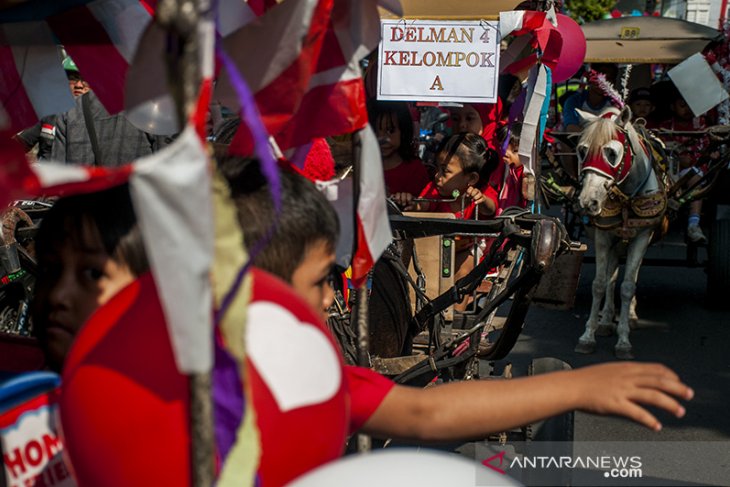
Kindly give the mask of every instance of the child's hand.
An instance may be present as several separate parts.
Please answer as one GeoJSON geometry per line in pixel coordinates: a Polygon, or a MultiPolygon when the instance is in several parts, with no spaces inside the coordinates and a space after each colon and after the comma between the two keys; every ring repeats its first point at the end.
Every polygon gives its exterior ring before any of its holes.
{"type": "Polygon", "coordinates": [[[679,377],[670,369],[660,364],[640,363],[610,363],[582,368],[575,371],[581,384],[576,392],[582,396],[578,399],[581,409],[600,414],[612,414],[625,416],[656,431],[661,430],[661,423],[641,405],[653,406],[664,409],[678,417],[684,417],[685,410],[674,397],[689,400],[694,396],[694,391],[680,381],[679,377]]]}
{"type": "Polygon", "coordinates": [[[414,196],[409,193],[401,192],[399,193],[393,193],[390,197],[395,203],[405,211],[420,211],[419,205],[413,202],[414,196]]]}
{"type": "Polygon", "coordinates": [[[472,199],[475,205],[479,205],[485,203],[487,199],[483,193],[476,187],[471,186],[465,191],[466,196],[472,199]]]}

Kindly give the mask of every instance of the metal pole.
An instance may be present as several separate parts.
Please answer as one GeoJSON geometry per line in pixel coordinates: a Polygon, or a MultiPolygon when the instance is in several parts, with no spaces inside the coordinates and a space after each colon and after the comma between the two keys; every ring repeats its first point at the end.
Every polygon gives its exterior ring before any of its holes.
{"type": "MultiPolygon", "coordinates": [[[[369,300],[367,284],[370,275],[358,290],[357,301],[358,346],[358,365],[364,367],[370,367],[369,352],[369,341],[368,310],[369,300]]],[[[364,434],[358,434],[357,439],[357,448],[358,452],[366,452],[371,450],[371,437],[364,434]]]]}
{"type": "MultiPolygon", "coordinates": [[[[357,357],[358,365],[364,367],[370,367],[369,348],[368,303],[369,298],[367,284],[371,274],[369,274],[364,282],[357,291],[357,357]]],[[[354,224],[353,228],[357,229],[357,211],[360,194],[360,186],[362,171],[362,144],[359,133],[355,132],[352,136],[353,174],[354,182],[353,186],[354,190],[354,213],[353,211],[354,224]]],[[[371,439],[368,435],[357,434],[357,448],[358,452],[366,452],[371,450],[371,439]]]]}
{"type": "MultiPolygon", "coordinates": [[[[159,23],[168,30],[168,43],[167,62],[168,86],[175,102],[177,116],[180,127],[184,127],[196,104],[200,80],[199,52],[201,45],[198,30],[198,24],[204,15],[210,15],[210,0],[161,0],[157,9],[157,18],[159,23]]],[[[190,459],[191,487],[211,487],[214,483],[215,468],[214,457],[213,413],[210,371],[203,373],[192,373],[188,377],[190,408],[189,430],[190,436],[190,459]]]]}

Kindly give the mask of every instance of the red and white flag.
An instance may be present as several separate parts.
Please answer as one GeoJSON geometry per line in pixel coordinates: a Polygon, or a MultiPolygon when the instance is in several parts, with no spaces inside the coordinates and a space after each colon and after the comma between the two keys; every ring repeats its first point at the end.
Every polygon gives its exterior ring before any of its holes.
{"type": "Polygon", "coordinates": [[[97,0],[65,10],[47,18],[47,22],[69,55],[73,59],[85,81],[87,81],[110,115],[124,110],[124,85],[128,68],[132,61],[140,39],[146,27],[152,19],[151,14],[139,0],[97,0]]]}
{"type": "Polygon", "coordinates": [[[126,73],[143,31],[152,18],[149,9],[138,0],[96,0],[84,3],[70,0],[60,0],[53,2],[36,2],[32,5],[23,5],[0,13],[0,95],[4,107],[11,119],[11,130],[16,132],[33,125],[43,116],[62,113],[73,107],[73,98],[68,87],[67,78],[61,65],[57,44],[62,44],[109,113],[114,114],[123,109],[124,85],[126,73]]]}
{"type": "MultiPolygon", "coordinates": [[[[332,3],[312,0],[289,0],[269,10],[258,21],[250,23],[224,39],[224,46],[231,55],[254,93],[264,124],[283,150],[306,144],[313,138],[352,132],[365,126],[367,122],[366,99],[358,62],[377,46],[380,38],[378,3],[397,11],[400,7],[397,2],[369,0],[345,0],[332,3]]],[[[233,87],[223,78],[215,90],[224,105],[236,107],[237,103],[233,87]]],[[[233,151],[246,152],[250,147],[247,128],[242,124],[232,146],[233,151]]]]}
{"type": "Polygon", "coordinates": [[[356,247],[352,262],[352,281],[355,286],[360,286],[365,281],[368,273],[383,252],[393,240],[387,212],[384,179],[382,168],[380,148],[376,136],[369,124],[358,132],[360,141],[362,145],[361,156],[359,163],[359,198],[357,202],[356,233],[356,247]]]}
{"type": "Polygon", "coordinates": [[[301,145],[314,137],[322,137],[352,132],[363,128],[367,123],[366,97],[359,62],[378,46],[380,39],[380,19],[377,0],[345,0],[335,2],[330,23],[326,32],[322,49],[316,68],[309,82],[306,93],[297,112],[287,126],[280,132],[274,134],[281,147],[286,148],[301,145]]]}
{"type": "MultiPolygon", "coordinates": [[[[257,105],[265,126],[272,135],[279,133],[288,123],[300,105],[319,57],[333,5],[333,0],[290,0],[270,9],[258,19],[237,30],[223,40],[223,47],[232,59],[255,95],[257,105]]],[[[239,106],[238,97],[229,76],[221,76],[216,87],[216,96],[224,106],[235,108],[239,106]]]]}
{"type": "Polygon", "coordinates": [[[34,125],[41,117],[64,112],[73,107],[74,101],[68,86],[68,81],[60,61],[57,47],[54,45],[52,33],[45,21],[32,22],[6,23],[0,25],[0,95],[3,107],[9,116],[9,129],[14,133],[34,125]]]}

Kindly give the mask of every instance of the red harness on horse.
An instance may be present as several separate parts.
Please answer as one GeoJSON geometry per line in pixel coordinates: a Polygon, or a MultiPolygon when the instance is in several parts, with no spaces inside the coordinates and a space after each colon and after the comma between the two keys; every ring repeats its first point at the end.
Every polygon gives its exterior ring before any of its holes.
{"type": "Polygon", "coordinates": [[[618,186],[627,178],[631,170],[633,161],[633,152],[624,131],[618,130],[616,140],[622,144],[624,149],[622,158],[613,164],[608,159],[602,152],[592,154],[582,164],[581,172],[588,170],[596,172],[614,180],[618,186]]]}

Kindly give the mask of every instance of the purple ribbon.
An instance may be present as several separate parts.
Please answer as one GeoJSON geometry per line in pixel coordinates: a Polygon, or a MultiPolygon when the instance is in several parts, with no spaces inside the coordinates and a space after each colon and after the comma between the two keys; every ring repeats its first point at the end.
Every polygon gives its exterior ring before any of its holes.
{"type": "MultiPolygon", "coordinates": [[[[268,147],[268,133],[263,124],[253,96],[245,81],[232,60],[219,45],[217,52],[230,78],[232,84],[237,94],[242,110],[242,120],[250,129],[254,142],[256,154],[260,162],[262,172],[268,182],[273,201],[276,221],[281,209],[281,185],[278,172],[278,167],[268,147]]],[[[242,282],[244,276],[252,264],[253,259],[267,244],[273,233],[274,225],[273,223],[265,237],[256,243],[250,253],[249,259],[239,271],[231,288],[224,297],[219,308],[216,312],[215,322],[219,323],[230,305],[242,282]]]]}
{"type": "MultiPolygon", "coordinates": [[[[240,269],[231,287],[224,297],[214,317],[216,329],[215,346],[215,363],[212,375],[212,391],[214,406],[214,426],[218,456],[223,463],[236,440],[236,436],[245,412],[245,401],[243,393],[243,382],[240,376],[238,363],[224,348],[220,340],[218,327],[226,311],[231,304],[246,274],[250,268],[254,258],[269,242],[274,230],[273,223],[265,236],[253,246],[248,260],[240,269]]],[[[269,185],[275,212],[274,223],[278,219],[281,207],[281,187],[277,164],[268,148],[268,134],[261,120],[253,95],[230,57],[218,46],[217,53],[226,69],[236,92],[242,109],[242,122],[250,128],[255,144],[255,152],[259,159],[262,171],[269,185]]]]}
{"type": "Polygon", "coordinates": [[[214,430],[217,453],[222,465],[227,457],[236,440],[237,433],[244,416],[246,407],[243,392],[243,384],[238,369],[238,365],[234,358],[225,350],[217,335],[214,339],[214,366],[212,374],[214,430]]]}

